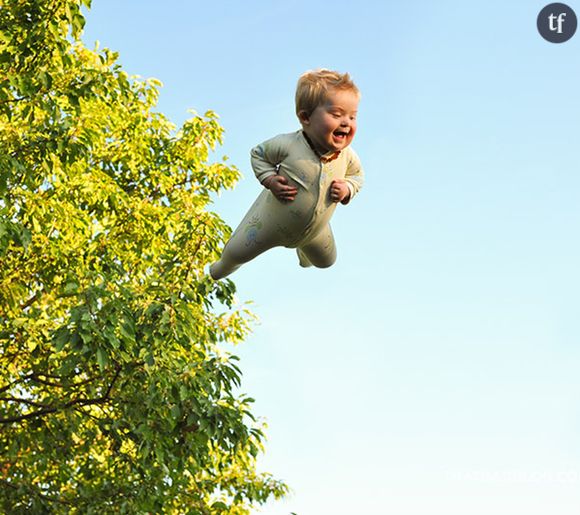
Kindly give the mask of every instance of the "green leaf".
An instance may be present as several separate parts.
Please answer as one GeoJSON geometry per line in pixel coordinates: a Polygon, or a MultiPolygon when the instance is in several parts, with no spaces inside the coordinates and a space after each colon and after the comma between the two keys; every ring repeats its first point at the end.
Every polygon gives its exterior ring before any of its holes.
{"type": "Polygon", "coordinates": [[[176,420],[180,419],[181,415],[181,410],[179,406],[178,405],[174,405],[171,409],[170,411],[172,416],[174,420],[176,420]]]}
{"type": "Polygon", "coordinates": [[[100,369],[102,371],[107,367],[108,363],[108,357],[105,351],[101,348],[98,348],[96,352],[97,361],[100,369]]]}
{"type": "Polygon", "coordinates": [[[68,341],[70,337],[70,334],[67,328],[60,328],[56,333],[53,342],[56,352],[60,352],[68,341]]]}
{"type": "Polygon", "coordinates": [[[78,282],[74,281],[70,281],[65,284],[64,292],[65,294],[69,294],[76,293],[79,287],[79,286],[78,282]]]}

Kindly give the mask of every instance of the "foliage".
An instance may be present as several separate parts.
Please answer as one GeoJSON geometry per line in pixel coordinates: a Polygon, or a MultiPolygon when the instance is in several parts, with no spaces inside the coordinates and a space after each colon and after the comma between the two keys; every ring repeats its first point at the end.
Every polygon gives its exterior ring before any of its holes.
{"type": "Polygon", "coordinates": [[[210,163],[211,152],[222,139],[222,130],[212,112],[194,116],[177,129],[155,109],[160,82],[128,77],[110,50],[87,50],[78,39],[84,24],[80,3],[88,6],[91,0],[0,0],[0,511],[7,513],[136,513],[245,514],[255,504],[286,493],[285,485],[256,470],[256,457],[262,448],[263,435],[250,410],[252,399],[237,393],[241,374],[234,357],[222,349],[221,342],[240,342],[248,332],[249,312],[233,306],[234,285],[229,281],[215,283],[204,276],[203,267],[214,259],[230,228],[208,208],[211,193],[234,186],[239,171],[223,162],[210,163]]]}

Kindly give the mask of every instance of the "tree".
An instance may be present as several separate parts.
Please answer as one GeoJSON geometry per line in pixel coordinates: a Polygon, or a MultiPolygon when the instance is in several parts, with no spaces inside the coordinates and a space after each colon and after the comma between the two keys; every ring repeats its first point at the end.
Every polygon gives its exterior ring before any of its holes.
{"type": "Polygon", "coordinates": [[[250,312],[233,304],[234,285],[231,281],[213,282],[204,275],[204,266],[213,260],[230,230],[208,207],[211,194],[234,185],[239,172],[224,161],[210,162],[211,152],[222,139],[222,130],[212,112],[190,118],[179,130],[155,110],[159,81],[127,77],[110,50],[88,50],[78,39],[84,24],[81,5],[89,6],[90,0],[1,0],[0,5],[0,506],[5,513],[136,513],[245,514],[255,504],[286,493],[286,485],[256,470],[256,455],[262,450],[263,432],[250,411],[251,399],[238,392],[241,374],[234,356],[224,350],[222,342],[241,342],[249,330],[250,312]]]}

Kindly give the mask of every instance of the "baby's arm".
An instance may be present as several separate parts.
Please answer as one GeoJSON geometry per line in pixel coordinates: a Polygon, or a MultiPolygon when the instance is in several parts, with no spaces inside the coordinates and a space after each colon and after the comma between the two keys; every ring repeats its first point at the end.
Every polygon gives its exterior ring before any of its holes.
{"type": "Polygon", "coordinates": [[[263,186],[271,190],[275,197],[281,201],[293,201],[297,193],[297,188],[288,185],[287,179],[277,173],[279,165],[288,154],[287,135],[279,135],[258,145],[251,150],[251,161],[252,167],[256,176],[263,186]]]}
{"type": "Polygon", "coordinates": [[[364,173],[359,159],[356,153],[350,148],[350,158],[344,180],[340,179],[334,180],[331,184],[331,199],[335,202],[340,202],[344,205],[348,204],[352,198],[356,195],[361,188],[364,182],[364,173]]]}

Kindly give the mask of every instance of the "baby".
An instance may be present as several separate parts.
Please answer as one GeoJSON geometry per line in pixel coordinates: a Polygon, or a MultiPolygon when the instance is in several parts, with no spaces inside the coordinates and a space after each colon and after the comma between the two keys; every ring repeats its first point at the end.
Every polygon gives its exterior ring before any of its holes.
{"type": "Polygon", "coordinates": [[[336,260],[336,248],[329,221],[338,203],[347,204],[357,194],[363,183],[363,172],[357,155],[349,146],[356,132],[356,118],[360,94],[358,89],[348,75],[324,69],[304,73],[298,81],[296,93],[296,113],[303,129],[293,133],[279,135],[260,144],[251,150],[252,167],[257,178],[265,188],[258,197],[225,246],[221,258],[210,266],[210,275],[216,280],[226,277],[245,263],[271,248],[278,246],[296,248],[301,266],[330,267],[336,260]]]}

